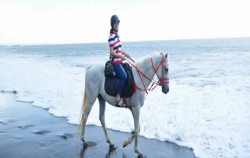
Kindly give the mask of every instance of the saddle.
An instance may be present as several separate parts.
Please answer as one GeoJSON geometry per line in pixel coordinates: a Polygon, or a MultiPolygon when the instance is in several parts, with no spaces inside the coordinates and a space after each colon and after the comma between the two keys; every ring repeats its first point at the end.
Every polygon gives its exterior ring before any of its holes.
{"type": "MultiPolygon", "coordinates": [[[[127,80],[126,80],[124,88],[122,92],[121,97],[127,97],[125,98],[131,97],[134,93],[135,90],[133,86],[134,82],[134,78],[133,76],[132,69],[128,63],[123,63],[122,65],[124,69],[127,74],[127,80]]],[[[105,91],[108,95],[116,97],[118,88],[119,80],[117,77],[113,77],[107,76],[105,78],[105,85],[104,87],[105,91]]]]}

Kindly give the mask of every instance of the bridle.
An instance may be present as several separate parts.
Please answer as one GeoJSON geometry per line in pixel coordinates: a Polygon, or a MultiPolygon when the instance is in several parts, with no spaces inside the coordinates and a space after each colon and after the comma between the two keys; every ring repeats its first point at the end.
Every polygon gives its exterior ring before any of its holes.
{"type": "Polygon", "coordinates": [[[160,67],[162,67],[162,78],[157,81],[156,81],[153,79],[151,79],[147,76],[134,64],[135,63],[134,61],[132,58],[128,57],[131,61],[133,61],[134,63],[131,62],[128,60],[130,64],[131,65],[135,68],[138,74],[143,85],[143,88],[138,87],[134,81],[133,86],[135,90],[138,89],[142,91],[146,91],[147,95],[148,93],[148,91],[152,91],[153,90],[159,85],[161,85],[167,83],[167,84],[169,83],[169,79],[168,77],[164,77],[164,66],[165,56],[163,53],[162,56],[160,63],[156,66],[154,65],[152,57],[151,58],[151,63],[155,73],[156,75],[160,67]],[[150,88],[148,88],[146,87],[144,82],[143,81],[142,77],[143,77],[149,80],[150,82],[151,80],[151,84],[150,88]]]}

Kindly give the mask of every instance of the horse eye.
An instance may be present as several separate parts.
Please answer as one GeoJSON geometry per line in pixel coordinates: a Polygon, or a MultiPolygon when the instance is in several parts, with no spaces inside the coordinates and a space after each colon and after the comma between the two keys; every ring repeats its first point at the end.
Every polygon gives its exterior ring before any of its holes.
{"type": "Polygon", "coordinates": [[[165,70],[168,74],[169,69],[167,68],[165,68],[165,70]]]}

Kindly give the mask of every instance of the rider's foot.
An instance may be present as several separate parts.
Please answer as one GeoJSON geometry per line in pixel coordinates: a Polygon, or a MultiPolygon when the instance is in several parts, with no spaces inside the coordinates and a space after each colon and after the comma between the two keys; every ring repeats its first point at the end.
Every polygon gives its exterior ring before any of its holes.
{"type": "Polygon", "coordinates": [[[123,99],[119,98],[121,99],[117,100],[116,106],[119,107],[120,107],[124,106],[123,99]]]}
{"type": "Polygon", "coordinates": [[[119,107],[128,108],[126,103],[123,99],[119,99],[121,100],[117,101],[116,106],[119,107]]]}

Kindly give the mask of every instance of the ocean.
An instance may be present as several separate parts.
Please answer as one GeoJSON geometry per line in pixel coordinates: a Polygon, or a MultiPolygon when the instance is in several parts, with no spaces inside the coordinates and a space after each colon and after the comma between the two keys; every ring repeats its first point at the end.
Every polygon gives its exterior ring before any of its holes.
{"type": "MultiPolygon", "coordinates": [[[[141,115],[140,119],[141,127],[140,135],[150,138],[154,138],[164,141],[169,141],[184,146],[192,148],[196,156],[202,158],[245,158],[250,157],[250,98],[250,38],[232,38],[230,39],[179,40],[140,42],[123,42],[123,48],[131,57],[137,61],[143,60],[144,56],[162,52],[168,52],[169,60],[169,66],[170,90],[167,95],[163,94],[160,87],[149,93],[141,110],[141,115]]],[[[16,100],[21,101],[30,102],[35,106],[41,107],[48,110],[49,113],[60,117],[66,117],[69,123],[78,124],[80,117],[80,112],[84,89],[85,70],[89,65],[96,64],[105,64],[109,56],[108,43],[93,43],[91,44],[34,45],[20,45],[8,46],[0,45],[0,91],[17,91],[16,100]]],[[[132,116],[129,110],[121,108],[116,108],[112,106],[106,106],[106,124],[108,128],[126,132],[131,132],[134,128],[132,116]]],[[[87,124],[101,126],[99,119],[99,106],[97,100],[89,116],[87,124]]]]}

